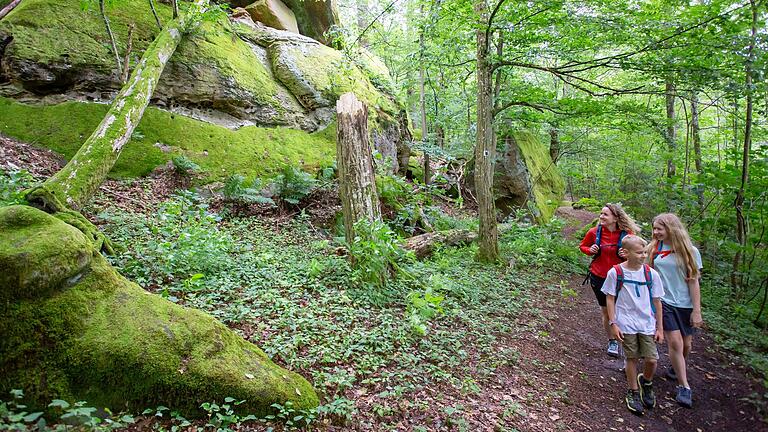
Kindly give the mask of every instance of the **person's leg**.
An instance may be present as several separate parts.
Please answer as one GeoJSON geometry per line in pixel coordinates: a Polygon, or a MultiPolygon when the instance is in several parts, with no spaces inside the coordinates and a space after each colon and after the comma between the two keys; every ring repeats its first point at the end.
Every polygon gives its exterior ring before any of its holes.
{"type": "Polygon", "coordinates": [[[625,362],[626,371],[626,375],[628,386],[631,390],[638,390],[637,375],[637,365],[638,363],[636,358],[628,358],[625,362]]]}
{"type": "Polygon", "coordinates": [[[692,345],[692,335],[686,335],[684,336],[683,337],[683,356],[686,364],[687,366],[687,360],[691,351],[692,345]]]}
{"type": "Polygon", "coordinates": [[[607,309],[607,307],[603,306],[602,308],[601,306],[602,316],[603,326],[608,339],[610,340],[614,338],[612,336],[611,333],[611,329],[609,323],[609,319],[607,309]]]}
{"type": "Polygon", "coordinates": [[[653,358],[644,358],[643,376],[646,381],[652,381],[654,377],[657,366],[657,360],[653,358]]]}
{"type": "Polygon", "coordinates": [[[673,331],[665,331],[665,336],[669,349],[670,360],[677,377],[678,385],[688,388],[690,388],[687,379],[686,369],[685,348],[685,344],[684,339],[680,330],[675,330],[673,331]]]}

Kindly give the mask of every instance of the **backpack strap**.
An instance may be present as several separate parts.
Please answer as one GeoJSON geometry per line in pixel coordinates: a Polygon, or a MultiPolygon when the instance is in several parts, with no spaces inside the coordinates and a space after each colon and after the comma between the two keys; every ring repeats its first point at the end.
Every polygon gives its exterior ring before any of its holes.
{"type": "Polygon", "coordinates": [[[616,284],[615,288],[616,294],[616,298],[618,298],[618,296],[619,292],[623,286],[624,282],[624,275],[623,270],[620,264],[615,264],[617,265],[612,266],[616,273],[616,284]]]}
{"type": "Polygon", "coordinates": [[[602,238],[602,225],[598,224],[597,228],[596,233],[595,243],[594,244],[598,246],[598,251],[592,257],[592,261],[596,260],[600,254],[601,252],[600,246],[602,238]]]}
{"type": "Polygon", "coordinates": [[[654,316],[655,316],[656,310],[653,300],[652,294],[653,294],[652,288],[653,286],[653,278],[651,268],[648,264],[643,264],[643,267],[645,276],[645,280],[649,290],[649,296],[651,305],[651,309],[654,316]]]}
{"type": "Polygon", "coordinates": [[[620,258],[619,251],[622,247],[622,242],[624,237],[628,235],[626,231],[625,230],[621,230],[619,236],[618,242],[617,245],[616,253],[620,258]]]}

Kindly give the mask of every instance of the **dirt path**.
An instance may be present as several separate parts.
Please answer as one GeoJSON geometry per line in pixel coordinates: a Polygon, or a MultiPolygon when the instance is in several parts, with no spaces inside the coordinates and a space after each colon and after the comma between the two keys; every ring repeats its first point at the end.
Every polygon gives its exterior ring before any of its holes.
{"type": "MultiPolygon", "coordinates": [[[[525,349],[526,355],[542,364],[560,364],[559,373],[549,378],[560,380],[568,396],[558,408],[558,415],[550,419],[550,430],[597,431],[609,430],[628,431],[768,431],[767,414],[766,390],[752,372],[734,363],[727,354],[721,351],[706,332],[700,332],[694,339],[689,370],[689,380],[694,393],[694,408],[689,410],[678,406],[674,399],[676,384],[663,376],[670,364],[666,344],[659,345],[660,361],[654,382],[658,403],[657,407],[642,417],[635,416],[626,409],[623,399],[627,387],[624,373],[618,370],[624,361],[612,359],[605,354],[606,339],[600,320],[600,311],[590,287],[582,284],[583,276],[573,275],[566,283],[575,295],[559,296],[550,291],[540,290],[541,316],[546,318],[551,339],[547,344],[527,343],[525,349]]],[[[517,423],[520,430],[540,430],[540,426],[521,421],[517,423]]],[[[582,220],[590,220],[590,212],[578,211],[582,220]]],[[[546,388],[543,382],[538,387],[546,388]]]]}

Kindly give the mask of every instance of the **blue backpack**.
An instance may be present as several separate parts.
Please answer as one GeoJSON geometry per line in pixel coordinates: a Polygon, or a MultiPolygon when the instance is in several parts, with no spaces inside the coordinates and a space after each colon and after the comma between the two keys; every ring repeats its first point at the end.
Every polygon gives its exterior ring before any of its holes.
{"type": "Polygon", "coordinates": [[[612,266],[616,273],[616,298],[618,298],[619,293],[625,282],[626,283],[631,283],[635,285],[635,290],[638,297],[640,296],[639,287],[640,285],[644,285],[648,287],[651,305],[651,309],[654,315],[656,313],[656,309],[653,303],[652,291],[653,279],[651,268],[648,264],[643,264],[643,266],[645,281],[637,281],[625,279],[623,270],[620,264],[612,266]]]}

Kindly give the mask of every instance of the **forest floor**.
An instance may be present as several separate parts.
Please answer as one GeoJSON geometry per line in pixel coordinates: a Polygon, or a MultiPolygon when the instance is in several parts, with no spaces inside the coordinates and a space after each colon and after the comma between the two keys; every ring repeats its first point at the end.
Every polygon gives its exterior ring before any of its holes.
{"type": "MultiPolygon", "coordinates": [[[[397,389],[372,385],[353,386],[344,393],[355,404],[357,414],[340,425],[326,421],[313,424],[312,430],[356,430],[451,431],[455,430],[502,431],[768,431],[767,391],[757,374],[743,366],[733,356],[716,345],[706,330],[695,336],[689,372],[694,398],[694,409],[680,408],[674,401],[675,384],[663,376],[669,365],[666,345],[661,344],[659,366],[654,382],[659,406],[640,417],[629,413],[623,401],[626,388],[625,374],[619,371],[622,361],[609,358],[605,352],[606,338],[601,327],[599,310],[589,285],[582,285],[583,275],[559,273],[526,288],[525,306],[510,316],[499,315],[498,321],[510,320],[504,333],[493,335],[495,353],[517,352],[515,361],[502,362],[488,373],[464,381],[464,386],[429,380],[420,389],[405,395],[382,413],[382,394],[395,394],[397,389]]],[[[97,199],[128,211],[142,212],[154,202],[167,198],[178,183],[178,178],[161,173],[150,178],[127,183],[111,181],[104,184],[97,199]]],[[[38,178],[48,177],[59,168],[62,159],[50,152],[0,137],[0,168],[7,170],[26,169],[38,178]]],[[[563,234],[571,238],[575,230],[591,222],[596,214],[562,207],[557,213],[568,222],[563,234]]],[[[138,420],[131,430],[157,429],[152,416],[138,420]]],[[[454,370],[444,371],[447,375],[465,376],[467,364],[457,364],[454,370]]],[[[245,424],[233,427],[238,430],[272,430],[258,424],[245,424]]],[[[461,325],[453,329],[447,319],[442,334],[466,331],[461,325]]],[[[474,359],[473,347],[468,345],[469,359],[474,359]]],[[[408,345],[397,356],[407,356],[408,345]]],[[[246,326],[233,325],[242,333],[246,326]]],[[[266,341],[255,339],[255,343],[262,344],[266,341]]]]}

